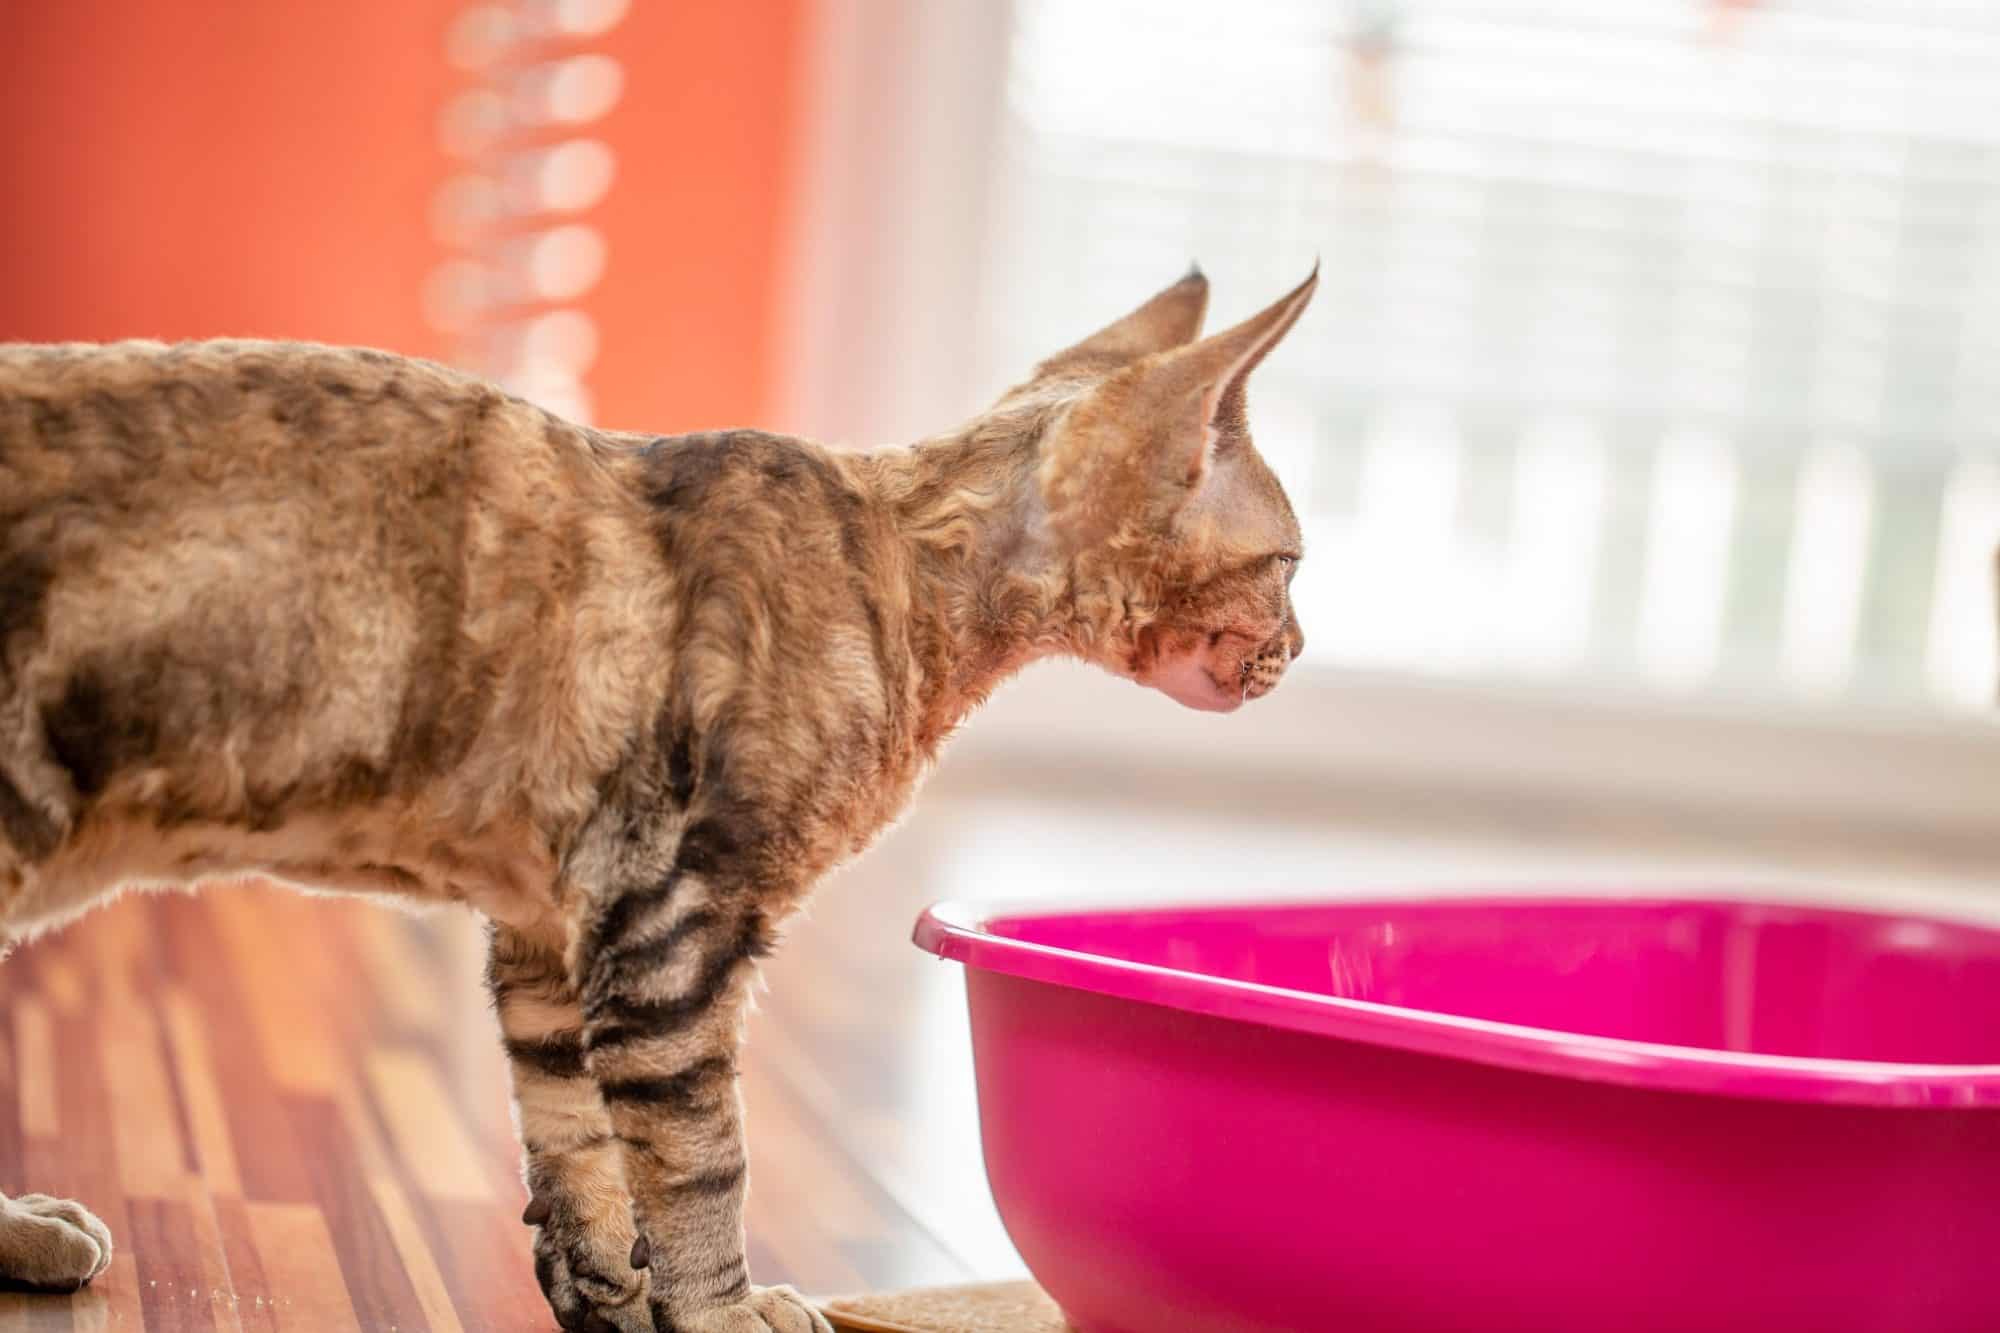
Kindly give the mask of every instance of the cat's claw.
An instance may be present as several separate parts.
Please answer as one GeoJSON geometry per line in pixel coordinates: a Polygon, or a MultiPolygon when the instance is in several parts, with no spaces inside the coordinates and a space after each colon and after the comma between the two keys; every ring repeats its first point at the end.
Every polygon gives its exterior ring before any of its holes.
{"type": "Polygon", "coordinates": [[[690,1313],[675,1314],[670,1325],[661,1319],[661,1324],[672,1328],[678,1333],[833,1333],[830,1323],[809,1301],[787,1285],[754,1289],[739,1302],[690,1313]]]}
{"type": "Polygon", "coordinates": [[[536,1277],[560,1327],[568,1333],[657,1333],[647,1298],[648,1273],[632,1270],[620,1248],[568,1216],[567,1210],[537,1198],[523,1218],[537,1228],[534,1245],[536,1277]]]}

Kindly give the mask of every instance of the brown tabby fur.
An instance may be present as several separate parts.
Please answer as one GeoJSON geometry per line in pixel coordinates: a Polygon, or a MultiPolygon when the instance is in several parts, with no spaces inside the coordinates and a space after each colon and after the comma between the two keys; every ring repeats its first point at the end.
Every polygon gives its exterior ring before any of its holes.
{"type": "MultiPolygon", "coordinates": [[[[827,868],[858,851],[901,810],[946,736],[1000,679],[1039,656],[1077,655],[1202,707],[1228,708],[1268,690],[1303,645],[1286,589],[1300,539],[1289,504],[1245,432],[1243,380],[1305,307],[1313,280],[1236,329],[1196,342],[1208,288],[1197,272],[1062,355],[961,430],[907,449],[853,455],[749,430],[656,439],[583,429],[445,368],[375,352],[247,342],[0,347],[0,935],[7,943],[56,925],[126,886],[183,886],[230,875],[472,904],[492,920],[491,982],[515,1075],[540,1279],[564,1327],[712,1331],[825,1328],[792,1292],[749,1285],[740,1230],[746,1167],[734,1073],[748,978],[782,922],[827,868]]],[[[57,1285],[88,1280],[110,1256],[102,1226],[26,1199],[0,1202],[0,1274],[57,1285]]]]}

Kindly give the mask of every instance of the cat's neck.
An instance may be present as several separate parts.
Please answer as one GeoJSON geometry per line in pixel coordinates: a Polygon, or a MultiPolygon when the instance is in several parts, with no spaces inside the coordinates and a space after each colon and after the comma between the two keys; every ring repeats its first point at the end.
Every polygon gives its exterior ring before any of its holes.
{"type": "Polygon", "coordinates": [[[1079,651],[1079,631],[1070,570],[1047,534],[1036,477],[1039,418],[1031,412],[1015,417],[983,417],[958,434],[856,458],[858,476],[892,523],[899,541],[917,716],[914,727],[918,744],[931,750],[1000,683],[1034,659],[1079,651]]]}

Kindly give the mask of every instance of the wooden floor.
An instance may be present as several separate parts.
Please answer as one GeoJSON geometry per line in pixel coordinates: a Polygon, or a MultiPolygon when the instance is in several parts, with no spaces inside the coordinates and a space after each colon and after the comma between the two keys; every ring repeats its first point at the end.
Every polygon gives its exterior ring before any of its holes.
{"type": "MultiPolygon", "coordinates": [[[[457,911],[417,917],[376,905],[240,884],[188,895],[134,895],[16,953],[0,971],[0,1190],[80,1198],[112,1227],[118,1246],[111,1270],[74,1298],[0,1292],[0,1333],[16,1330],[536,1330],[554,1327],[532,1275],[503,1064],[480,982],[483,935],[457,911]]],[[[801,951],[796,1004],[762,1000],[743,1077],[754,1160],[749,1255],[759,1282],[787,1281],[820,1294],[968,1278],[972,1268],[896,1203],[853,1153],[894,1119],[896,1011],[837,988],[844,967],[867,962],[828,951],[801,951]],[[827,1123],[812,1068],[847,1070],[843,1124],[827,1123]]],[[[888,919],[882,934],[917,966],[903,920],[888,919]]]]}
{"type": "MultiPolygon", "coordinates": [[[[480,985],[481,933],[456,912],[417,918],[371,904],[236,885],[195,896],[131,896],[0,966],[0,1189],[79,1197],[109,1222],[120,1246],[110,1272],[74,1298],[0,1293],[0,1330],[390,1330],[539,1330],[553,1327],[531,1273],[502,1063],[480,985]]],[[[908,926],[925,900],[945,896],[1028,898],[1083,888],[1099,899],[1592,874],[1632,863],[1631,830],[1560,849],[1518,827],[1446,833],[1437,807],[1404,815],[1363,808],[1346,827],[1318,818],[1256,822],[1233,810],[1161,821],[1156,807],[1099,808],[1072,795],[995,796],[939,795],[872,855],[828,885],[768,971],[744,1072],[753,1167],[749,1220],[752,1273],[817,1293],[1016,1275],[1020,1270],[984,1190],[959,974],[908,945],[908,926]]],[[[1829,877],[1839,868],[1819,842],[1807,857],[1718,855],[1716,844],[1645,858],[1650,868],[1700,876],[1829,877]]],[[[1900,894],[1931,880],[1949,893],[1953,877],[1895,867],[1875,879],[1900,894]]]]}

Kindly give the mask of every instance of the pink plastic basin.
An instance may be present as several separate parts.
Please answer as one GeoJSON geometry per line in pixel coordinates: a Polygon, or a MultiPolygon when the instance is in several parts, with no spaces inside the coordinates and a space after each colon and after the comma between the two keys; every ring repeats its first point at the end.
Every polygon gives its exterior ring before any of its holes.
{"type": "Polygon", "coordinates": [[[932,908],[916,926],[920,946],[966,965],[986,1171],[1004,1223],[1030,1269],[1085,1333],[1340,1330],[1344,1333],[1777,1330],[1936,1333],[2000,1331],[2000,932],[1941,921],[1729,901],[1460,899],[994,916],[953,904],[932,908]]]}

